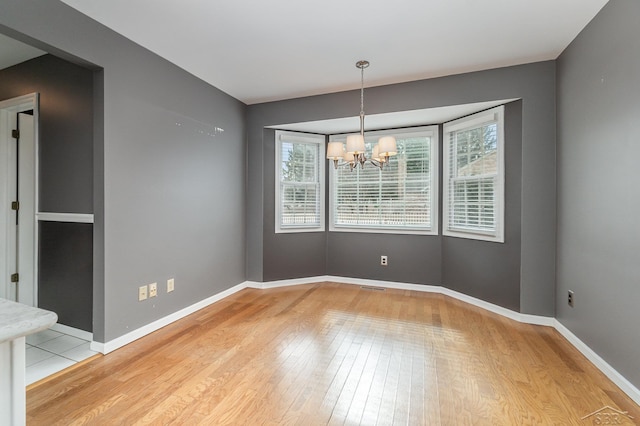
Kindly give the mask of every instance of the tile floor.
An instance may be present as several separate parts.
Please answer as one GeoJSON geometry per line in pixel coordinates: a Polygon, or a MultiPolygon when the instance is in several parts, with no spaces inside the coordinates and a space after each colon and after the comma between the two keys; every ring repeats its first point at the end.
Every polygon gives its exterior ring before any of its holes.
{"type": "Polygon", "coordinates": [[[48,329],[26,337],[26,385],[31,384],[98,353],[90,350],[90,342],[85,340],[48,329]]]}

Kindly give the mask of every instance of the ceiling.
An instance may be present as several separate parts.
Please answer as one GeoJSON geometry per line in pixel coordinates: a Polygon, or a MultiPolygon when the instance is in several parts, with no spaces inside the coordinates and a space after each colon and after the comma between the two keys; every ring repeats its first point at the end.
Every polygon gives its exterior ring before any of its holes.
{"type": "Polygon", "coordinates": [[[45,52],[0,34],[0,69],[8,68],[9,67],[45,54],[45,52]]]}
{"type": "Polygon", "coordinates": [[[369,60],[372,64],[365,72],[365,86],[374,86],[553,59],[557,57],[608,1],[602,0],[335,0],[310,1],[289,0],[63,0],[64,2],[247,104],[251,104],[359,88],[360,74],[354,63],[361,59],[369,60]]]}
{"type": "MultiPolygon", "coordinates": [[[[366,131],[438,124],[443,123],[516,100],[516,98],[492,101],[425,109],[366,115],[366,131]]],[[[345,133],[358,132],[359,117],[353,117],[294,123],[285,123],[268,127],[275,129],[334,135],[345,133]]]]}

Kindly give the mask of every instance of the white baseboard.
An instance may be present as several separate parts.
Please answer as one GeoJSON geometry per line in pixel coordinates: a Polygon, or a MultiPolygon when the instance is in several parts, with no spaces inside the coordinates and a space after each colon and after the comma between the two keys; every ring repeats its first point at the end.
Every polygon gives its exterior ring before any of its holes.
{"type": "Polygon", "coordinates": [[[631,383],[609,364],[564,326],[555,318],[520,313],[441,286],[415,284],[332,276],[318,276],[305,278],[281,280],[268,282],[258,282],[246,281],[231,288],[140,328],[120,337],[105,343],[92,342],[90,349],[106,354],[184,317],[231,295],[245,288],[266,289],[322,282],[333,282],[345,284],[398,289],[443,294],[472,305],[511,319],[523,323],[553,327],[623,391],[631,398],[640,405],[640,390],[631,383]]]}
{"type": "Polygon", "coordinates": [[[443,294],[503,316],[524,323],[548,326],[554,326],[554,318],[527,314],[522,314],[468,295],[440,286],[416,284],[394,282],[356,278],[331,276],[318,276],[306,278],[281,280],[262,283],[256,282],[247,282],[247,287],[260,289],[264,289],[306,284],[321,282],[335,282],[339,283],[382,288],[389,288],[443,294]]]}
{"type": "Polygon", "coordinates": [[[251,287],[263,289],[327,281],[348,284],[409,290],[442,294],[519,322],[523,323],[553,327],[586,357],[624,392],[640,406],[640,390],[633,385],[629,381],[559,322],[556,318],[520,313],[450,289],[440,286],[413,284],[333,276],[318,276],[320,277],[307,278],[299,280],[285,280],[262,283],[252,283],[251,287]]]}
{"type": "Polygon", "coordinates": [[[548,326],[553,326],[554,322],[554,318],[520,313],[450,289],[441,286],[413,284],[353,278],[327,276],[323,278],[327,281],[349,284],[399,289],[442,294],[470,304],[511,319],[523,323],[548,326]]]}
{"type": "Polygon", "coordinates": [[[315,277],[310,277],[295,279],[290,279],[274,281],[266,282],[259,282],[247,281],[246,283],[248,288],[264,289],[275,288],[305,284],[311,284],[321,282],[330,281],[329,276],[317,276],[315,277]]]}
{"type": "Polygon", "coordinates": [[[223,291],[174,313],[146,325],[115,339],[105,343],[91,342],[91,350],[106,354],[149,334],[180,319],[229,296],[247,287],[247,283],[245,282],[223,291]]]}
{"type": "Polygon", "coordinates": [[[631,383],[587,345],[583,342],[561,323],[556,319],[554,319],[554,326],[559,333],[564,337],[603,373],[611,380],[624,392],[640,406],[640,390],[631,383]]]}
{"type": "Polygon", "coordinates": [[[75,337],[91,342],[93,339],[93,334],[90,332],[82,330],[61,324],[57,323],[50,327],[51,330],[75,337]]]}

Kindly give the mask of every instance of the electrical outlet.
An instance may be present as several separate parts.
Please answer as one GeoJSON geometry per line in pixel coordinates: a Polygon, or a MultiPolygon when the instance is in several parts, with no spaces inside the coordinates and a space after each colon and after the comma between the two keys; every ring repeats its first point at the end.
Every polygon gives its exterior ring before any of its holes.
{"type": "Polygon", "coordinates": [[[568,292],[568,300],[567,298],[568,304],[571,307],[575,306],[574,305],[574,292],[570,290],[568,292]]]}
{"type": "Polygon", "coordinates": [[[174,278],[172,278],[167,280],[167,293],[174,291],[174,278]]]}
{"type": "Polygon", "coordinates": [[[140,286],[139,289],[138,297],[139,301],[142,301],[147,299],[148,291],[147,292],[148,288],[147,285],[143,285],[145,286],[140,286]]]}
{"type": "Polygon", "coordinates": [[[149,297],[156,297],[157,295],[157,283],[153,283],[149,284],[149,297]]]}
{"type": "Polygon", "coordinates": [[[385,266],[389,265],[388,264],[388,257],[386,255],[382,255],[380,259],[380,265],[385,266]]]}

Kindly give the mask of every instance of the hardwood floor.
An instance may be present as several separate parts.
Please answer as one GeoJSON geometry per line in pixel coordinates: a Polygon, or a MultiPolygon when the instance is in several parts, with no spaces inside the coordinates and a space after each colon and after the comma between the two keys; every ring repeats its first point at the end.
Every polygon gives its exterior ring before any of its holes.
{"type": "MultiPolygon", "coordinates": [[[[640,420],[640,408],[614,385],[552,328],[521,324],[442,295],[388,289],[382,291],[332,283],[321,283],[266,290],[246,289],[127,346],[27,391],[27,420],[29,425],[231,424],[246,425],[316,425],[335,424],[392,425],[539,424],[548,425],[595,424],[594,418],[580,420],[585,416],[608,405],[640,420]]],[[[634,424],[623,416],[621,424],[634,424]]]]}

